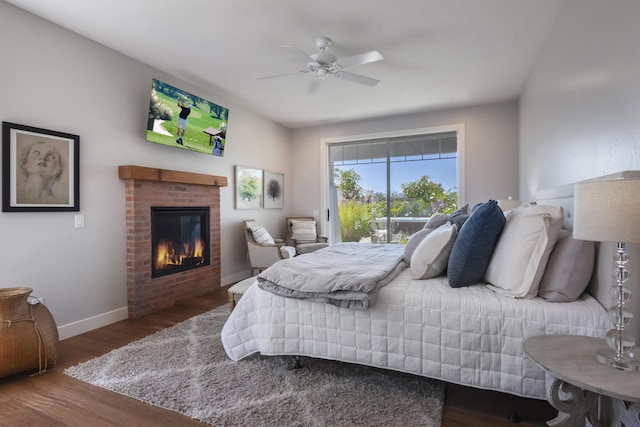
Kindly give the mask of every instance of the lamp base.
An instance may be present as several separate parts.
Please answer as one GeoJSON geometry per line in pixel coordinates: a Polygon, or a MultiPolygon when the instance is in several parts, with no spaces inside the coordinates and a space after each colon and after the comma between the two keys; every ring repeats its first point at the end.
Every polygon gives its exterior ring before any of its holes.
{"type": "Polygon", "coordinates": [[[632,352],[625,353],[618,357],[617,352],[609,348],[603,348],[596,351],[596,358],[600,363],[614,368],[619,370],[630,371],[640,371],[640,357],[636,354],[632,352]]]}

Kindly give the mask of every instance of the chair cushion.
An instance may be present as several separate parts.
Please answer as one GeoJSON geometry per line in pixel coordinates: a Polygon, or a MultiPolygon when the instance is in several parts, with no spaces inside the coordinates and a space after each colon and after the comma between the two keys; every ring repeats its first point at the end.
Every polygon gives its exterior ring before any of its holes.
{"type": "Polygon", "coordinates": [[[313,252],[318,250],[324,248],[328,247],[330,245],[327,243],[319,242],[317,242],[312,243],[308,243],[298,244],[296,245],[296,249],[297,255],[299,255],[313,252]]]}
{"type": "Polygon", "coordinates": [[[260,226],[254,226],[249,229],[250,233],[257,244],[261,245],[268,244],[276,244],[273,238],[264,227],[260,226]]]}
{"type": "Polygon", "coordinates": [[[296,255],[296,251],[295,247],[291,246],[283,246],[279,248],[283,258],[292,258],[296,255]]]}
{"type": "Polygon", "coordinates": [[[303,243],[316,242],[317,238],[316,226],[316,222],[313,220],[291,220],[291,226],[292,238],[298,243],[303,243]]]}

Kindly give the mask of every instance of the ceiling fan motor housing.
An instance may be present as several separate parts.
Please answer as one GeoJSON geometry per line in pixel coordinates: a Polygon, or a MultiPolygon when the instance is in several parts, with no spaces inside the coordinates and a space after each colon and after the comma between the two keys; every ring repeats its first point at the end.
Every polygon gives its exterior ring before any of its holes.
{"type": "Polygon", "coordinates": [[[326,50],[331,44],[332,46],[332,41],[330,38],[326,37],[316,37],[314,40],[316,47],[322,51],[326,50]]]}

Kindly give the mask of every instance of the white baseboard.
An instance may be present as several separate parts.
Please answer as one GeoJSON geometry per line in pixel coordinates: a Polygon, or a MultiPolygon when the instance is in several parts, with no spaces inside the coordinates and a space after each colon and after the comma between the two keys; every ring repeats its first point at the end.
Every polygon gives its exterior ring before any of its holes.
{"type": "Polygon", "coordinates": [[[128,308],[127,306],[85,319],[60,326],[58,328],[59,339],[62,340],[68,338],[108,325],[128,318],[128,308]]]}
{"type": "MultiPolygon", "coordinates": [[[[128,307],[123,307],[118,309],[64,325],[58,327],[59,339],[62,340],[68,338],[111,324],[128,318],[128,307]]],[[[221,279],[221,286],[225,287],[247,278],[250,277],[250,271],[245,271],[226,276],[221,279]]]]}

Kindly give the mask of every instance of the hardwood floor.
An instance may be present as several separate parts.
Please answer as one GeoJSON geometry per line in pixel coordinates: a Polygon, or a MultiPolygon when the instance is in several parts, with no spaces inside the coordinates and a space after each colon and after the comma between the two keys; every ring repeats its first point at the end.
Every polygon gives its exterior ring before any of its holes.
{"type": "MultiPolygon", "coordinates": [[[[126,320],[61,341],[57,368],[42,375],[17,374],[0,380],[0,426],[28,426],[33,427],[48,426],[203,426],[203,424],[170,411],[150,406],[125,396],[96,387],[70,377],[63,373],[65,368],[98,356],[193,316],[227,303],[226,288],[216,292],[181,303],[171,308],[134,320],[126,320]]],[[[447,385],[442,427],[476,426],[480,427],[521,426],[544,426],[546,421],[556,416],[553,408],[544,401],[516,398],[499,393],[483,391],[455,385],[447,385]],[[522,421],[515,425],[506,419],[514,401],[522,421]]]]}

